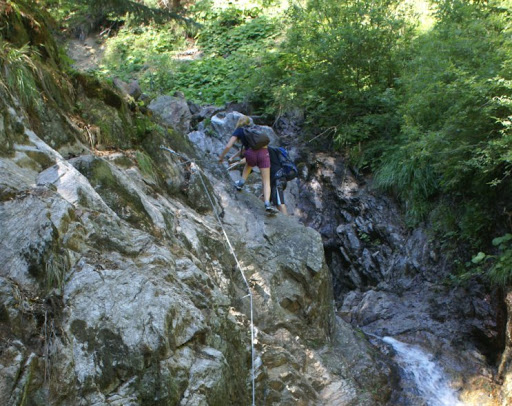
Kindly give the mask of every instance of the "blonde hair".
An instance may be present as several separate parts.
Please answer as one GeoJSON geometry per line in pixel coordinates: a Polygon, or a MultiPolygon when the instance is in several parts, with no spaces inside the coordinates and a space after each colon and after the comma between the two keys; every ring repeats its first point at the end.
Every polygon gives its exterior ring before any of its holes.
{"type": "Polygon", "coordinates": [[[243,126],[250,125],[251,121],[249,117],[247,116],[241,116],[238,121],[236,125],[236,128],[242,127],[243,126]]]}

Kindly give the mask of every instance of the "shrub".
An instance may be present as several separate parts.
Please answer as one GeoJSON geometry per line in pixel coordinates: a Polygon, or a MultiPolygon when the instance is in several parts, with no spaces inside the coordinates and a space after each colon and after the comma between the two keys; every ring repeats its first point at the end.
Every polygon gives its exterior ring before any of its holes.
{"type": "MultiPolygon", "coordinates": [[[[488,3],[458,2],[441,2],[438,15],[438,24],[416,39],[411,50],[413,56],[405,67],[399,90],[399,111],[402,118],[400,135],[392,138],[392,144],[384,149],[377,173],[377,184],[396,191],[404,201],[411,219],[417,222],[429,218],[430,210],[439,205],[443,208],[434,212],[449,211],[454,222],[447,225],[435,224],[435,227],[469,243],[474,247],[482,247],[495,229],[503,210],[507,211],[512,193],[512,186],[510,181],[512,140],[510,120],[512,113],[511,65],[512,45],[508,20],[511,10],[495,7],[502,2],[493,1],[488,3]]],[[[430,216],[437,223],[441,217],[430,216]]]]}

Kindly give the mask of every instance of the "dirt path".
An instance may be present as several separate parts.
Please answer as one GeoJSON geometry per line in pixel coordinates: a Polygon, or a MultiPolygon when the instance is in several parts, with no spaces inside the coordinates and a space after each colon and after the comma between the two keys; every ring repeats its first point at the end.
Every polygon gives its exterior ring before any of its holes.
{"type": "Polygon", "coordinates": [[[96,69],[100,64],[104,54],[105,49],[104,42],[99,39],[95,36],[89,36],[84,41],[77,39],[73,39],[68,42],[67,53],[70,58],[74,61],[73,66],[76,69],[82,71],[87,71],[96,69]]]}

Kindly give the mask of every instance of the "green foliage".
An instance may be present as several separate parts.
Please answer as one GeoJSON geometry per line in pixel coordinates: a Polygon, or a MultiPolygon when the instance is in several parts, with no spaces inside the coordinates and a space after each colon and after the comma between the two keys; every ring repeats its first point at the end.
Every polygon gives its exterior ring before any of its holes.
{"type": "Polygon", "coordinates": [[[183,91],[187,97],[197,102],[210,103],[221,105],[231,101],[238,101],[250,98],[254,91],[251,85],[261,63],[260,57],[274,40],[278,29],[277,20],[261,15],[262,9],[243,10],[231,7],[224,10],[210,10],[201,14],[204,25],[198,38],[198,44],[205,55],[202,59],[177,64],[176,73],[168,78],[168,82],[163,88],[173,88],[183,91]]]}
{"type": "Polygon", "coordinates": [[[487,269],[487,276],[491,283],[505,287],[512,283],[512,234],[508,233],[500,237],[493,239],[492,244],[496,249],[497,253],[494,255],[487,254],[483,252],[480,252],[472,258],[471,265],[474,265],[481,273],[483,269],[487,269]]]}
{"type": "Polygon", "coordinates": [[[510,285],[512,281],[512,234],[507,234],[503,236],[495,239],[491,242],[497,247],[499,253],[494,264],[489,272],[489,277],[492,282],[499,285],[504,286],[510,285]]]}
{"type": "Polygon", "coordinates": [[[231,100],[239,100],[243,98],[247,88],[240,84],[243,78],[249,78],[250,72],[250,64],[242,58],[234,57],[229,58],[211,57],[206,57],[201,60],[179,65],[175,76],[171,79],[174,87],[184,92],[187,98],[199,103],[206,102],[221,105],[231,100]]]}
{"type": "Polygon", "coordinates": [[[209,14],[204,27],[198,37],[198,44],[204,52],[210,55],[217,55],[226,57],[238,51],[249,55],[264,51],[269,40],[276,36],[276,25],[273,20],[263,15],[259,15],[261,9],[255,9],[244,11],[233,7],[226,10],[209,14]]]}
{"type": "Polygon", "coordinates": [[[156,180],[157,177],[154,163],[150,156],[143,152],[136,151],[136,160],[142,174],[143,174],[154,180],[156,180]]]}
{"type": "Polygon", "coordinates": [[[133,24],[128,24],[114,37],[108,40],[104,60],[98,73],[105,77],[117,76],[124,80],[128,80],[140,76],[145,77],[150,73],[154,71],[155,67],[160,68],[162,73],[167,70],[168,64],[162,66],[162,61],[169,61],[169,53],[179,50],[184,48],[186,37],[185,30],[180,26],[174,23],[169,23],[161,26],[147,25],[138,26],[133,24]]]}
{"type": "Polygon", "coordinates": [[[432,158],[430,149],[434,147],[431,139],[435,138],[435,134],[431,134],[430,139],[418,139],[414,142],[398,147],[398,149],[388,152],[388,159],[381,165],[376,173],[375,180],[375,186],[386,189],[395,193],[400,199],[406,203],[406,217],[408,224],[413,225],[424,218],[431,210],[431,199],[439,192],[439,181],[432,164],[432,158]]]}
{"type": "Polygon", "coordinates": [[[20,98],[20,101],[26,106],[34,106],[40,99],[36,81],[36,76],[39,70],[32,56],[38,56],[37,52],[33,50],[26,44],[20,48],[14,47],[0,39],[0,69],[2,73],[0,77],[0,84],[13,95],[20,98]]]}
{"type": "Polygon", "coordinates": [[[285,111],[296,104],[306,110],[308,124],[317,133],[334,125],[337,129],[334,141],[338,147],[352,146],[362,141],[390,135],[397,128],[394,113],[396,102],[392,88],[399,72],[401,52],[409,37],[407,24],[398,8],[399,1],[385,1],[363,2],[357,1],[309,0],[304,8],[295,4],[289,11],[290,28],[278,56],[271,55],[268,60],[273,62],[273,67],[266,71],[263,80],[265,84],[263,91],[272,89],[277,111],[285,111]]]}
{"type": "Polygon", "coordinates": [[[66,255],[61,253],[57,254],[52,252],[49,256],[45,263],[45,288],[47,292],[51,292],[55,288],[58,294],[62,294],[62,290],[67,269],[69,269],[69,260],[66,255]]]}
{"type": "Polygon", "coordinates": [[[149,5],[142,1],[128,0],[43,0],[44,4],[56,19],[69,29],[74,29],[81,26],[89,26],[88,29],[94,29],[98,25],[108,21],[113,22],[118,19],[123,19],[128,15],[139,24],[153,22],[160,24],[173,20],[189,23],[192,23],[177,13],[166,8],[155,7],[151,4],[149,5]]]}
{"type": "Polygon", "coordinates": [[[73,0],[43,0],[42,2],[44,6],[58,23],[62,25],[63,27],[68,28],[78,21],[84,16],[87,15],[88,7],[86,3],[82,2],[77,2],[73,0]]]}
{"type": "Polygon", "coordinates": [[[128,24],[120,30],[117,36],[108,40],[105,61],[98,74],[103,77],[117,76],[125,80],[137,78],[142,87],[151,93],[172,93],[178,90],[183,92],[188,99],[200,103],[212,103],[220,105],[231,101],[247,99],[252,92],[250,81],[259,62],[259,57],[273,40],[277,32],[276,20],[261,15],[261,9],[242,10],[232,7],[222,10],[213,9],[202,1],[196,5],[193,11],[203,24],[196,46],[200,47],[202,58],[185,58],[179,53],[184,51],[189,44],[188,30],[177,24],[135,26],[128,24]]]}
{"type": "Polygon", "coordinates": [[[440,3],[437,25],[429,32],[417,38],[411,49],[412,55],[401,76],[399,109],[402,120],[400,135],[392,138],[393,143],[384,149],[377,173],[377,184],[396,191],[405,202],[409,215],[415,222],[428,218],[431,209],[435,209],[430,217],[436,227],[476,247],[481,246],[495,225],[499,211],[508,210],[512,190],[510,180],[512,139],[510,130],[511,104],[512,45],[509,22],[511,10],[501,6],[507,2],[476,3],[453,1],[440,3]]]}

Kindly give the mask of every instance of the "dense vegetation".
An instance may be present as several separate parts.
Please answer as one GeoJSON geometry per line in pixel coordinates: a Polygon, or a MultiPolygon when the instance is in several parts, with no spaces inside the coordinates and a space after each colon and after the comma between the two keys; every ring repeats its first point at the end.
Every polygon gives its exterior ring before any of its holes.
{"type": "MultiPolygon", "coordinates": [[[[187,98],[199,103],[221,104],[235,101],[249,101],[263,114],[276,117],[296,109],[302,110],[306,118],[303,138],[319,140],[318,148],[334,148],[347,156],[358,169],[374,175],[376,186],[394,193],[402,204],[410,226],[426,221],[441,240],[462,259],[461,272],[485,272],[494,283],[507,284],[512,281],[511,197],[512,137],[512,0],[467,1],[457,0],[406,1],[394,0],[300,0],[284,4],[277,0],[259,0],[234,2],[206,0],[182,2],[117,0],[95,1],[46,0],[42,2],[58,17],[61,28],[77,33],[73,26],[102,32],[107,48],[104,64],[92,73],[101,78],[138,79],[145,92],[150,94],[184,92],[187,98]]],[[[3,70],[23,60],[27,48],[10,49],[3,45],[3,70]]],[[[29,95],[33,83],[11,75],[11,86],[25,86],[29,95]]],[[[18,74],[28,77],[29,64],[18,74]]]]}

